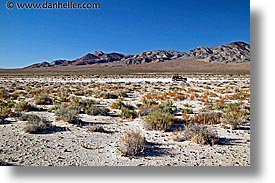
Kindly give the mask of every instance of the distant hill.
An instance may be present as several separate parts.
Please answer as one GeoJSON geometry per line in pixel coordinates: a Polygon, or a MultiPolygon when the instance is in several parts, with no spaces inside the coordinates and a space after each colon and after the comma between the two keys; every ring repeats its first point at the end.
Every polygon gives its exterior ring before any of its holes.
{"type": "Polygon", "coordinates": [[[232,43],[224,45],[214,47],[210,48],[200,46],[194,49],[187,52],[182,52],[170,50],[159,50],[144,52],[140,53],[136,55],[128,55],[117,53],[106,53],[99,51],[93,53],[89,53],[82,57],[74,60],[57,60],[50,62],[44,62],[31,65],[25,68],[44,68],[59,67],[74,66],[97,65],[101,65],[113,67],[114,66],[121,66],[138,65],[148,63],[152,63],[165,62],[171,60],[194,60],[204,62],[230,63],[250,62],[250,45],[244,42],[232,42],[232,43]]]}

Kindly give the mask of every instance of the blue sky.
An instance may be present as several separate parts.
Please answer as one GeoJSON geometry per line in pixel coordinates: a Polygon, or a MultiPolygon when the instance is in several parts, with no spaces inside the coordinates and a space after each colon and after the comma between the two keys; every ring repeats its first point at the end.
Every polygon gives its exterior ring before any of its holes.
{"type": "MultiPolygon", "coordinates": [[[[209,47],[229,43],[233,41],[244,41],[250,44],[250,11],[249,0],[99,0],[94,2],[99,2],[102,8],[98,10],[19,10],[15,8],[11,10],[6,9],[6,1],[0,1],[0,68],[9,68],[22,67],[35,63],[45,61],[52,61],[58,59],[75,59],[93,51],[115,52],[131,54],[136,54],[140,52],[161,49],[165,49],[181,51],[187,51],[200,45],[209,47]]],[[[13,2],[39,2],[43,3],[43,0],[32,1],[30,0],[21,0],[13,2]]],[[[76,0],[73,2],[91,2],[89,0],[76,0]]],[[[55,0],[48,0],[48,2],[55,2],[55,0]]]]}

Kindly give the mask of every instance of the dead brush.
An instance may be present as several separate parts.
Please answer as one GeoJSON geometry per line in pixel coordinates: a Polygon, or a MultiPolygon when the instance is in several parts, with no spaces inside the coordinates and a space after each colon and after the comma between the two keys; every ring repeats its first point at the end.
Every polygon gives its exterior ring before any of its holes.
{"type": "Polygon", "coordinates": [[[146,141],[145,139],[140,132],[130,131],[124,131],[120,137],[119,144],[119,150],[123,156],[132,157],[141,154],[144,150],[146,141]]]}
{"type": "Polygon", "coordinates": [[[219,141],[219,138],[216,131],[212,129],[208,129],[208,127],[200,124],[191,123],[187,125],[186,124],[184,131],[184,138],[185,140],[189,140],[193,142],[201,145],[205,145],[210,144],[211,146],[215,144],[219,141]]]}
{"type": "Polygon", "coordinates": [[[51,99],[50,96],[46,94],[43,94],[42,92],[42,94],[35,98],[35,104],[38,105],[52,105],[53,103],[52,97],[51,99]]]}
{"type": "Polygon", "coordinates": [[[89,126],[87,127],[87,131],[91,132],[95,132],[104,133],[109,132],[107,131],[102,127],[104,126],[100,126],[96,125],[97,126],[89,126]]]}
{"type": "Polygon", "coordinates": [[[174,141],[179,142],[183,142],[185,139],[183,133],[184,135],[184,133],[183,129],[175,129],[173,132],[174,137],[174,141]]]}
{"type": "Polygon", "coordinates": [[[212,112],[208,113],[206,112],[204,113],[196,114],[192,117],[191,121],[196,123],[203,124],[212,125],[216,124],[220,124],[221,122],[221,115],[223,114],[219,113],[212,112]]]}
{"type": "Polygon", "coordinates": [[[27,122],[23,129],[26,133],[36,134],[37,133],[41,133],[47,130],[53,129],[52,128],[52,126],[50,121],[48,121],[44,118],[42,118],[36,115],[29,115],[27,119],[27,122]]]}

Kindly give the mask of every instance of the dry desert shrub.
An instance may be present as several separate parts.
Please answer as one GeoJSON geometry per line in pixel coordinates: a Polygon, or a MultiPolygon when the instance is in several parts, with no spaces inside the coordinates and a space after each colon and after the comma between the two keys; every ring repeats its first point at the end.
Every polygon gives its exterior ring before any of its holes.
{"type": "Polygon", "coordinates": [[[120,109],[121,111],[122,108],[126,108],[126,105],[121,101],[123,100],[118,100],[116,101],[111,104],[111,108],[114,109],[120,109]]]}
{"type": "Polygon", "coordinates": [[[89,107],[85,109],[85,114],[91,115],[94,116],[108,116],[110,111],[108,108],[102,106],[93,105],[89,106],[89,107]]]}
{"type": "Polygon", "coordinates": [[[219,139],[216,131],[208,129],[207,126],[206,126],[199,124],[189,123],[191,124],[189,124],[185,126],[184,137],[185,140],[189,140],[195,143],[202,145],[210,144],[211,146],[217,143],[219,139]]]}
{"type": "Polygon", "coordinates": [[[123,108],[122,107],[121,112],[119,116],[123,119],[131,120],[137,118],[138,115],[136,111],[135,110],[131,110],[127,108],[123,108]]]}
{"type": "Polygon", "coordinates": [[[203,124],[211,125],[216,124],[222,123],[221,122],[221,118],[222,114],[220,113],[211,112],[209,113],[205,113],[195,114],[192,118],[191,120],[196,123],[203,124]]]}
{"type": "Polygon", "coordinates": [[[102,127],[104,126],[100,126],[96,125],[97,126],[88,126],[87,129],[89,132],[98,132],[103,133],[108,132],[102,127]]]}
{"type": "Polygon", "coordinates": [[[60,106],[59,109],[57,109],[55,113],[56,117],[56,120],[60,120],[73,124],[78,124],[80,122],[79,115],[79,109],[75,108],[77,107],[70,106],[72,107],[60,106]]]}
{"type": "Polygon", "coordinates": [[[4,124],[5,120],[5,119],[1,114],[0,116],[0,124],[4,124]]]}
{"type": "Polygon", "coordinates": [[[50,95],[45,94],[41,94],[41,95],[35,98],[35,104],[38,105],[52,105],[53,103],[53,99],[48,96],[50,95]]]}
{"type": "Polygon", "coordinates": [[[27,102],[26,101],[22,101],[18,103],[17,102],[15,109],[15,110],[19,112],[23,112],[24,110],[24,112],[35,111],[40,110],[36,107],[35,107],[27,102]]]}
{"type": "Polygon", "coordinates": [[[118,99],[119,96],[117,94],[102,92],[103,93],[99,93],[99,94],[95,96],[96,98],[111,99],[118,99]]]}
{"type": "Polygon", "coordinates": [[[0,102],[0,114],[3,118],[14,117],[15,114],[14,113],[12,109],[14,105],[14,103],[12,103],[9,99],[8,101],[2,100],[0,102]]]}
{"type": "Polygon", "coordinates": [[[240,127],[240,126],[249,120],[249,115],[245,112],[244,112],[237,110],[228,110],[223,114],[222,118],[223,116],[223,123],[231,129],[233,130],[241,128],[240,127]]]}
{"type": "Polygon", "coordinates": [[[46,120],[45,118],[42,118],[36,115],[29,115],[27,121],[26,125],[24,127],[24,131],[27,133],[35,134],[38,133],[42,133],[43,131],[50,130],[52,127],[51,122],[46,120]]]}
{"type": "Polygon", "coordinates": [[[122,155],[125,156],[132,157],[138,155],[143,152],[145,145],[145,139],[140,132],[130,131],[124,131],[120,137],[119,145],[119,149],[122,155]]]}

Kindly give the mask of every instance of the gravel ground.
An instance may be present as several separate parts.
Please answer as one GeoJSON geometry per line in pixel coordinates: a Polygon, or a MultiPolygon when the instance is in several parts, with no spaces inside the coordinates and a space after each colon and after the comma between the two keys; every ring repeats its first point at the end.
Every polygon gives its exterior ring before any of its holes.
{"type": "Polygon", "coordinates": [[[9,124],[0,125],[1,136],[0,141],[1,146],[0,157],[2,161],[13,165],[36,166],[246,166],[250,165],[250,137],[249,130],[228,130],[217,127],[220,136],[224,143],[212,146],[208,145],[198,145],[189,141],[181,142],[175,142],[173,139],[174,136],[172,132],[165,132],[145,131],[142,127],[140,120],[128,122],[123,121],[119,118],[105,117],[94,117],[82,115],[83,119],[89,125],[102,125],[107,132],[106,133],[92,132],[87,131],[87,126],[80,127],[75,125],[57,122],[54,124],[58,126],[54,131],[44,134],[28,134],[23,131],[24,122],[18,122],[14,121],[9,124]],[[133,158],[122,157],[118,149],[118,141],[121,133],[128,129],[135,129],[141,131],[146,138],[147,144],[144,152],[141,156],[133,158]]]}
{"type": "MultiPolygon", "coordinates": [[[[48,112],[29,112],[42,116],[53,122],[55,126],[53,130],[43,134],[29,134],[24,132],[23,128],[26,122],[18,121],[14,119],[8,119],[10,123],[0,124],[0,166],[5,165],[34,166],[250,166],[250,122],[244,126],[239,130],[226,129],[220,125],[213,126],[218,133],[219,139],[219,143],[212,146],[208,145],[199,145],[189,141],[179,142],[175,141],[176,135],[172,132],[147,131],[143,127],[143,122],[141,118],[136,118],[135,120],[127,121],[115,116],[91,116],[81,114],[81,118],[84,122],[81,127],[63,122],[56,121],[54,113],[48,112]],[[118,149],[120,136],[125,130],[131,130],[140,131],[147,141],[144,152],[139,156],[130,158],[128,157],[123,157],[118,149]],[[106,131],[104,133],[88,131],[89,126],[96,126],[103,126],[106,131]]],[[[203,102],[199,100],[205,92],[217,90],[217,96],[207,98],[213,101],[219,98],[236,93],[242,89],[249,91],[250,81],[249,76],[240,76],[236,77],[226,76],[200,76],[188,77],[188,83],[172,82],[170,77],[149,78],[119,78],[122,76],[114,78],[57,78],[51,77],[9,78],[0,78],[0,83],[2,88],[12,88],[19,85],[25,89],[26,82],[31,89],[29,93],[38,88],[47,88],[52,90],[56,87],[67,89],[82,90],[103,91],[107,92],[116,91],[118,86],[126,90],[132,89],[128,96],[123,99],[124,102],[134,106],[141,101],[145,94],[167,92],[171,88],[186,89],[185,93],[188,93],[187,89],[192,89],[184,100],[180,100],[174,101],[174,106],[181,110],[186,103],[192,106],[193,111],[197,113],[205,107],[203,102]],[[191,99],[190,96],[196,94],[201,94],[196,100],[191,99]]],[[[116,99],[105,99],[95,98],[94,94],[87,96],[80,96],[84,99],[90,98],[101,103],[101,105],[109,107],[116,99]]],[[[33,98],[28,98],[27,94],[19,88],[15,93],[21,92],[20,96],[21,100],[33,102],[33,98]]],[[[248,99],[241,101],[250,108],[250,102],[248,99]]],[[[230,101],[234,103],[239,101],[230,101]]],[[[38,90],[38,94],[42,91],[38,90]]]]}

